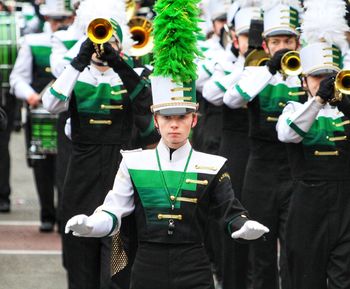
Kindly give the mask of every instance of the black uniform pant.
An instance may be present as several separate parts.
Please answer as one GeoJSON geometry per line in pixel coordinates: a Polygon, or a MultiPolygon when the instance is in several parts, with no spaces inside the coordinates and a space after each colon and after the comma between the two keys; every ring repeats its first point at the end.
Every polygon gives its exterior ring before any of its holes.
{"type": "Polygon", "coordinates": [[[203,245],[199,244],[168,244],[148,243],[140,242],[131,274],[131,282],[130,289],[214,289],[212,273],[209,260],[203,245]]]}
{"type": "Polygon", "coordinates": [[[288,270],[290,282],[290,289],[350,289],[350,180],[344,181],[296,181],[294,185],[293,194],[290,206],[290,214],[288,218],[286,230],[286,242],[288,266],[288,270]]]}
{"type": "Polygon", "coordinates": [[[40,218],[42,222],[50,222],[55,223],[56,219],[55,198],[54,200],[55,189],[55,177],[56,155],[46,155],[45,159],[32,161],[32,164],[37,192],[39,197],[40,207],[40,218]]]}
{"type": "Polygon", "coordinates": [[[103,289],[118,288],[116,285],[112,287],[110,275],[110,256],[111,238],[92,238],[76,237],[70,234],[62,234],[65,265],[68,271],[68,277],[69,289],[103,289]]]}
{"type": "Polygon", "coordinates": [[[268,227],[270,231],[266,236],[266,241],[259,240],[251,243],[249,248],[250,259],[252,274],[252,288],[257,289],[275,289],[279,288],[279,277],[281,278],[282,284],[282,288],[287,288],[285,285],[286,280],[285,249],[284,251],[285,237],[285,228],[288,212],[288,208],[292,186],[292,181],[285,178],[289,175],[280,167],[286,166],[287,159],[282,164],[280,159],[267,159],[256,157],[251,151],[248,162],[244,185],[242,191],[242,204],[248,210],[250,217],[268,227]],[[280,272],[279,276],[278,263],[278,240],[280,245],[280,258],[279,262],[280,272]]]}
{"type": "MultiPolygon", "coordinates": [[[[102,204],[107,193],[112,189],[114,180],[118,169],[121,157],[120,152],[121,146],[117,145],[81,144],[73,143],[71,157],[68,164],[68,168],[62,198],[61,214],[63,227],[72,216],[79,214],[91,215],[97,207],[102,204]]],[[[115,276],[112,281],[110,274],[110,266],[111,244],[110,239],[88,238],[83,238],[75,237],[70,234],[62,234],[63,254],[63,262],[68,274],[69,289],[95,289],[116,288],[129,289],[128,278],[125,277],[126,271],[115,276]]]]}
{"type": "MultiPolygon", "coordinates": [[[[12,128],[14,117],[15,101],[14,97],[7,97],[6,105],[1,107],[5,110],[8,119],[8,123],[7,127],[5,131],[0,132],[0,202],[10,203],[10,195],[11,191],[10,184],[10,160],[9,145],[12,128]]],[[[0,99],[2,97],[0,94],[0,99]]]]}
{"type": "MultiPolygon", "coordinates": [[[[222,245],[222,255],[220,261],[222,268],[222,289],[246,289],[248,285],[248,251],[249,245],[235,242],[232,242],[232,238],[221,232],[216,237],[220,236],[222,245]]],[[[241,201],[241,192],[243,184],[245,172],[249,154],[249,148],[248,131],[240,131],[224,130],[222,136],[220,151],[220,155],[228,159],[227,164],[228,171],[230,175],[232,185],[236,198],[241,201]]]]}

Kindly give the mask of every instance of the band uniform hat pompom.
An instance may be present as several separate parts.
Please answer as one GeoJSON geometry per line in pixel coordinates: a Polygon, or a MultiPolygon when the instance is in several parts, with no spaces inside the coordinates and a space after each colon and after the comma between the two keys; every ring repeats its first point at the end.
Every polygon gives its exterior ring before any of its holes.
{"type": "Polygon", "coordinates": [[[199,18],[199,10],[198,6],[199,0],[158,0],[154,7],[156,14],[153,33],[154,37],[154,70],[151,77],[153,105],[151,107],[152,112],[167,115],[178,115],[197,110],[195,82],[197,77],[195,59],[202,55],[197,46],[197,39],[201,32],[198,26],[199,18]]]}
{"type": "Polygon", "coordinates": [[[305,4],[306,11],[305,11],[301,28],[302,33],[301,37],[303,46],[300,52],[302,71],[304,75],[316,75],[337,72],[341,70],[343,66],[343,55],[346,51],[348,47],[346,39],[345,32],[349,30],[345,18],[346,8],[344,0],[332,0],[331,2],[326,0],[307,0],[305,4]]]}

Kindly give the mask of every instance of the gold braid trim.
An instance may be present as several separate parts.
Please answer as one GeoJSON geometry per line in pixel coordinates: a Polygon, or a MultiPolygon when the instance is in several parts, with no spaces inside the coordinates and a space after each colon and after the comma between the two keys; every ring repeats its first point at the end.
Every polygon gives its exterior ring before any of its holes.
{"type": "Polygon", "coordinates": [[[187,102],[166,102],[168,103],[164,103],[156,104],[151,106],[151,111],[153,112],[162,108],[183,107],[187,107],[189,106],[197,111],[198,105],[197,103],[187,102]]]}

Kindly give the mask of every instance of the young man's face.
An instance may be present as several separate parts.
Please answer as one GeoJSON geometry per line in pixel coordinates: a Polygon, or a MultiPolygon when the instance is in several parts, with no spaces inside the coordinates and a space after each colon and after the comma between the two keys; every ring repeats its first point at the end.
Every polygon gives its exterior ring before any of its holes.
{"type": "Polygon", "coordinates": [[[241,34],[237,36],[234,36],[234,43],[233,43],[236,49],[238,49],[241,56],[242,54],[242,56],[247,52],[248,48],[248,34],[241,34]]]}
{"type": "Polygon", "coordinates": [[[297,50],[299,46],[298,40],[296,36],[289,36],[279,35],[277,36],[273,36],[267,37],[267,39],[263,42],[265,42],[264,46],[265,52],[271,55],[271,57],[278,51],[282,49],[297,50]]]}
{"type": "MultiPolygon", "coordinates": [[[[114,50],[119,51],[120,49],[116,41],[112,41],[110,42],[109,42],[113,48],[114,50]]],[[[107,66],[95,66],[96,69],[103,72],[104,71],[108,70],[111,67],[107,66]]],[[[100,62],[101,61],[99,57],[98,58],[96,51],[92,56],[92,60],[96,62],[100,62]]]]}
{"type": "Polygon", "coordinates": [[[224,20],[218,19],[219,20],[214,20],[213,23],[213,28],[214,34],[217,34],[215,35],[220,36],[221,30],[227,22],[228,21],[224,20]]]}
{"type": "Polygon", "coordinates": [[[155,125],[159,130],[160,134],[165,144],[170,148],[176,149],[180,147],[185,144],[189,136],[191,130],[197,123],[197,115],[194,113],[187,113],[189,114],[181,115],[164,116],[156,113],[154,116],[155,121],[155,125]]]}
{"type": "Polygon", "coordinates": [[[328,75],[322,74],[321,75],[311,76],[313,75],[306,76],[303,80],[303,87],[308,91],[311,96],[316,96],[316,94],[319,88],[320,84],[320,82],[328,75]]]}

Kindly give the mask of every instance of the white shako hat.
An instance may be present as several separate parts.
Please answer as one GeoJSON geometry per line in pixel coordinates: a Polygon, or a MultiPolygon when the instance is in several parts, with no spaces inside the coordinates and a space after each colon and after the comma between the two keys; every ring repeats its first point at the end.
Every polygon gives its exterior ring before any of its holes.
{"type": "Polygon", "coordinates": [[[211,21],[220,20],[224,20],[227,18],[227,14],[230,4],[231,6],[231,1],[229,0],[210,0],[209,5],[209,9],[210,19],[211,21]]]}
{"type": "Polygon", "coordinates": [[[263,5],[262,5],[264,16],[264,30],[263,35],[265,38],[269,36],[284,35],[293,35],[298,36],[300,31],[298,31],[300,24],[300,14],[302,11],[299,0],[263,0],[263,5]]]}
{"type": "Polygon", "coordinates": [[[128,24],[125,2],[124,0],[85,0],[80,3],[79,9],[76,11],[77,17],[77,25],[81,30],[86,32],[89,24],[93,19],[98,18],[104,18],[110,21],[112,25],[113,31],[113,35],[118,41],[121,45],[122,51],[128,55],[133,44],[133,42],[128,24]]]}
{"type": "Polygon", "coordinates": [[[152,94],[153,104],[151,108],[152,112],[157,113],[164,115],[182,115],[192,111],[195,112],[198,106],[196,98],[196,94],[195,81],[187,82],[178,82],[173,80],[172,78],[160,76],[151,76],[152,90],[152,94]]]}
{"type": "Polygon", "coordinates": [[[150,77],[152,88],[152,96],[153,104],[151,107],[151,112],[166,115],[182,115],[191,112],[195,112],[197,108],[195,81],[197,77],[195,60],[202,55],[198,48],[197,41],[198,35],[202,32],[198,26],[199,19],[198,17],[200,13],[197,0],[176,1],[170,0],[158,0],[154,7],[156,14],[153,24],[154,46],[153,50],[154,54],[154,70],[150,77]]]}
{"type": "Polygon", "coordinates": [[[45,16],[49,17],[54,18],[68,17],[73,15],[73,12],[70,5],[70,1],[64,0],[45,0],[45,4],[40,5],[40,13],[45,16]]]}
{"type": "Polygon", "coordinates": [[[259,0],[237,0],[231,5],[236,5],[236,3],[238,4],[239,8],[235,15],[234,16],[234,26],[236,34],[238,35],[249,32],[251,21],[252,19],[256,20],[260,20],[264,19],[262,18],[261,1],[259,0]]]}
{"type": "Polygon", "coordinates": [[[302,33],[301,37],[303,46],[300,52],[302,71],[303,75],[316,75],[337,72],[342,69],[342,64],[343,54],[348,48],[345,32],[349,30],[345,19],[346,7],[343,0],[315,0],[310,0],[304,3],[306,10],[304,14],[302,28],[301,26],[302,33]]]}

